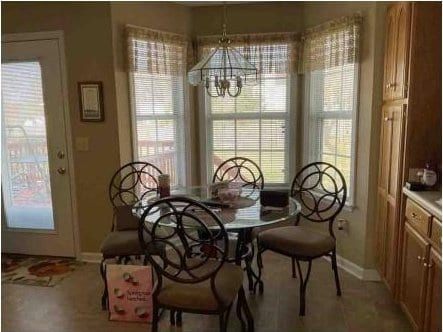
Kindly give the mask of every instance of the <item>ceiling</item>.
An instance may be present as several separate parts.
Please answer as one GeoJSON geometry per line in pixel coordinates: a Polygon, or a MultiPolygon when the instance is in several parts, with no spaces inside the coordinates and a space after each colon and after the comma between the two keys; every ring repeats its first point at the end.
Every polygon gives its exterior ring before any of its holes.
{"type": "MultiPolygon", "coordinates": [[[[266,1],[174,1],[175,3],[186,6],[191,7],[212,6],[220,6],[226,4],[226,5],[239,4],[250,4],[260,2],[264,2],[266,1]]],[[[265,2],[269,2],[270,1],[268,1],[265,2]]]]}

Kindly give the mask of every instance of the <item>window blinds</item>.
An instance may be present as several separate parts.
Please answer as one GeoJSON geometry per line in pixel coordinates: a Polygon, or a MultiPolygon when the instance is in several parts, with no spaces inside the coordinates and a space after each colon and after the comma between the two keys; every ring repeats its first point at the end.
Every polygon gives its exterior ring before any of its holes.
{"type": "Polygon", "coordinates": [[[151,162],[161,169],[163,173],[170,174],[172,186],[185,185],[185,145],[184,122],[185,96],[185,81],[187,45],[185,39],[173,34],[162,33],[141,28],[127,27],[128,39],[128,52],[133,122],[134,150],[134,158],[141,161],[151,162]]]}
{"type": "Polygon", "coordinates": [[[348,204],[352,204],[353,196],[353,190],[355,154],[355,141],[358,82],[358,53],[359,27],[360,21],[357,17],[353,19],[346,18],[326,24],[324,30],[314,29],[311,35],[305,37],[304,52],[305,88],[305,114],[307,134],[305,141],[305,149],[307,153],[307,162],[322,161],[335,165],[343,174],[348,187],[348,204]]]}
{"type": "Polygon", "coordinates": [[[237,156],[249,158],[258,164],[262,171],[266,185],[288,184],[288,150],[289,94],[289,67],[288,60],[289,44],[280,43],[267,45],[261,44],[236,47],[243,54],[249,54],[249,59],[255,66],[259,62],[262,69],[260,77],[260,84],[244,87],[240,96],[235,98],[211,98],[206,95],[206,133],[208,169],[208,180],[210,180],[216,168],[226,159],[237,156]]]}

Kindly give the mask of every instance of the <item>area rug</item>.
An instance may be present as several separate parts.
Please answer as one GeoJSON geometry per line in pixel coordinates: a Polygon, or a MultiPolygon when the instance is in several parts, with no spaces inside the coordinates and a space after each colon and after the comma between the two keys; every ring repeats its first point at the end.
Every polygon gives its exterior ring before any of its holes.
{"type": "Polygon", "coordinates": [[[79,266],[84,264],[73,259],[54,257],[36,256],[32,256],[9,254],[2,254],[1,271],[1,279],[2,283],[8,283],[48,287],[52,287],[56,285],[61,281],[68,276],[79,266]]]}

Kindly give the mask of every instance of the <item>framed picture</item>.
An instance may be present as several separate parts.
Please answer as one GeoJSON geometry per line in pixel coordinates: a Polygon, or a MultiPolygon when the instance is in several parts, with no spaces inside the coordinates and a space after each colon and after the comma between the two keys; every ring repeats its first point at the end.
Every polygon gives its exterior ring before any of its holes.
{"type": "Polygon", "coordinates": [[[90,122],[100,122],[104,121],[103,96],[102,82],[97,81],[95,82],[79,82],[78,85],[80,101],[80,115],[81,121],[90,122]]]}

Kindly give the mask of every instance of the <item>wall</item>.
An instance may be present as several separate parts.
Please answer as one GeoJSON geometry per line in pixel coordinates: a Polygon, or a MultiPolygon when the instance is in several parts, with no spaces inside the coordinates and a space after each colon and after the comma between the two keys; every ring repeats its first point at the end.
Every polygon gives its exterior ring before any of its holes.
{"type": "MultiPolygon", "coordinates": [[[[109,227],[111,212],[106,197],[107,184],[112,173],[119,165],[131,159],[130,109],[127,74],[125,70],[125,49],[124,24],[130,24],[188,35],[211,35],[220,33],[222,13],[222,6],[212,6],[191,8],[172,3],[139,2],[135,3],[112,2],[114,3],[44,4],[2,3],[3,33],[61,29],[65,31],[72,128],[73,136],[86,136],[90,138],[91,152],[75,152],[76,184],[81,235],[82,251],[97,252],[99,244],[109,227]],[[101,124],[86,124],[79,121],[76,82],[87,79],[104,80],[106,121],[101,124]]],[[[349,220],[349,234],[338,232],[338,254],[365,268],[373,268],[373,229],[375,218],[375,199],[378,159],[380,109],[382,77],[385,3],[365,2],[349,2],[343,3],[315,2],[295,3],[272,4],[244,4],[228,6],[228,33],[243,33],[299,31],[341,16],[360,12],[364,18],[361,54],[357,163],[356,168],[356,207],[351,211],[344,212],[342,216],[349,220]]],[[[192,156],[191,183],[199,183],[198,106],[194,89],[190,89],[192,156]]],[[[303,135],[299,126],[299,139],[303,135]]]]}
{"type": "Polygon", "coordinates": [[[89,137],[90,150],[86,152],[74,151],[74,163],[77,210],[82,251],[98,251],[101,240],[111,226],[112,214],[107,198],[107,187],[110,178],[119,165],[119,150],[115,86],[114,81],[110,7],[108,3],[50,3],[2,2],[2,33],[36,32],[40,31],[63,30],[65,35],[65,49],[67,70],[70,117],[73,137],[89,137]],[[105,121],[101,123],[84,123],[79,120],[79,97],[77,91],[77,81],[98,80],[103,81],[105,121]]]}

